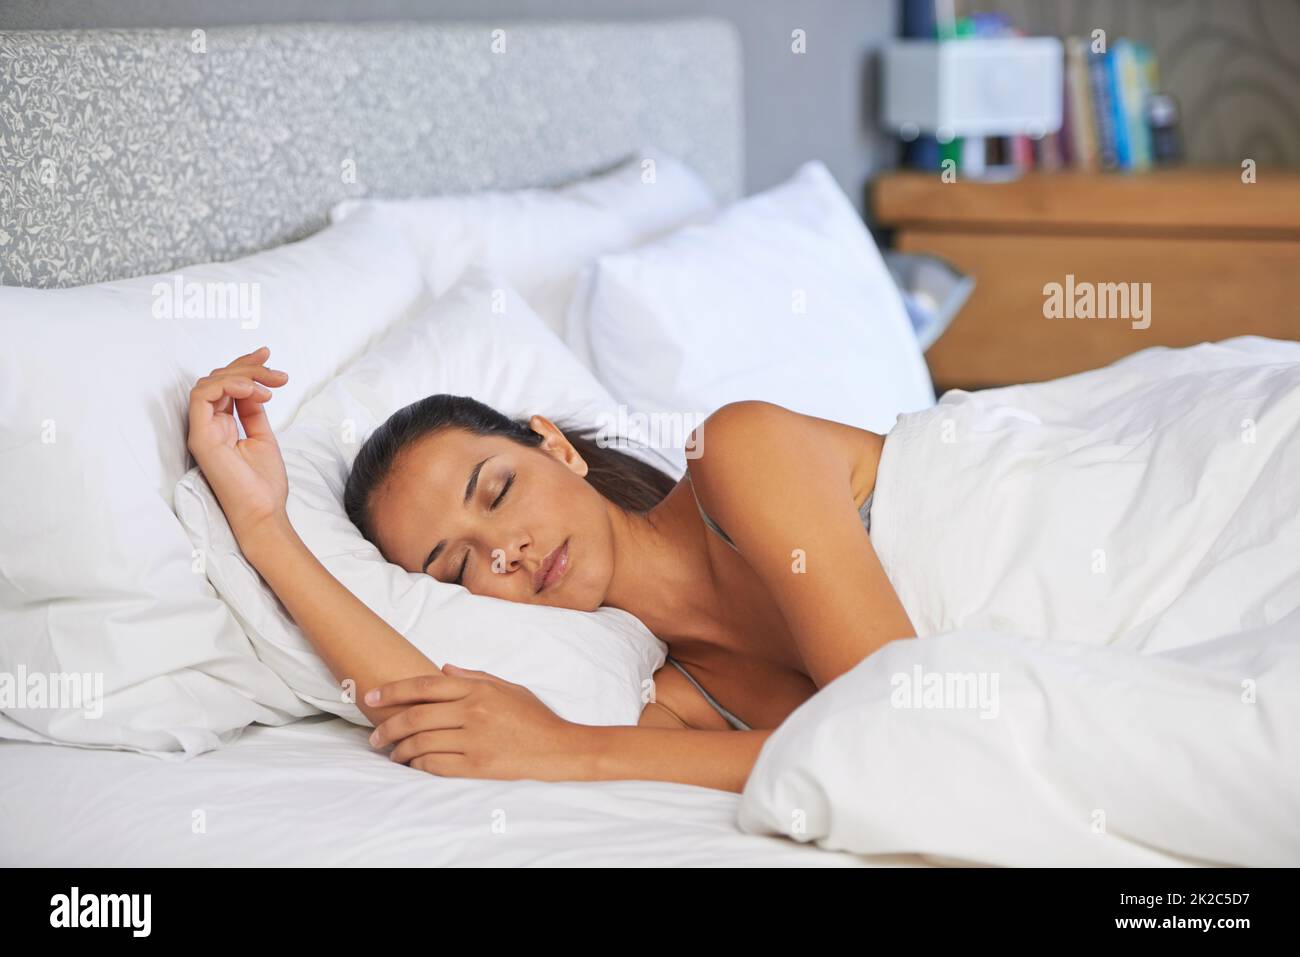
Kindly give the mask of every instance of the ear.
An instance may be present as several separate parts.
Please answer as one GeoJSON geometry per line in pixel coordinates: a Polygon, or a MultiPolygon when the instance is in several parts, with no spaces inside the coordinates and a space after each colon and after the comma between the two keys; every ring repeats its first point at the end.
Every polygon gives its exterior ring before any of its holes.
{"type": "Polygon", "coordinates": [[[543,436],[541,449],[559,460],[579,476],[587,476],[588,465],[560,429],[552,422],[543,416],[534,414],[529,420],[529,428],[543,436]]]}

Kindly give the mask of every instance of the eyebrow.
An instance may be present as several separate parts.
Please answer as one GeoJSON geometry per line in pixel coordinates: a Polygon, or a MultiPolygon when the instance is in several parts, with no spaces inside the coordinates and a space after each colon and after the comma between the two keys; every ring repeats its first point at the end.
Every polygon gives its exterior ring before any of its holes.
{"type": "MultiPolygon", "coordinates": [[[[467,483],[462,504],[467,506],[472,499],[477,488],[480,473],[484,464],[495,456],[491,455],[478,462],[471,471],[467,483]]],[[[427,572],[427,568],[435,561],[446,547],[447,542],[444,538],[431,550],[421,569],[422,573],[427,572]]]]}

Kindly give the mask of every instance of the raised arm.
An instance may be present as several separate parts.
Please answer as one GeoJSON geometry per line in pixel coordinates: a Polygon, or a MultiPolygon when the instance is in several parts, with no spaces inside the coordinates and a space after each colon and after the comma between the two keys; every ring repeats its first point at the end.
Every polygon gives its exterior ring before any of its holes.
{"type": "Polygon", "coordinates": [[[287,482],[282,456],[263,407],[275,388],[288,382],[287,373],[264,366],[270,352],[264,346],[199,380],[190,393],[188,445],[220,503],[242,551],[266,581],[340,683],[350,678],[355,684],[358,705],[373,725],[397,713],[395,707],[373,707],[364,703],[364,694],[374,687],[405,677],[438,673],[440,668],[337,581],[306,547],[292,527],[286,514],[287,482]],[[236,413],[247,437],[240,440],[236,413]]]}

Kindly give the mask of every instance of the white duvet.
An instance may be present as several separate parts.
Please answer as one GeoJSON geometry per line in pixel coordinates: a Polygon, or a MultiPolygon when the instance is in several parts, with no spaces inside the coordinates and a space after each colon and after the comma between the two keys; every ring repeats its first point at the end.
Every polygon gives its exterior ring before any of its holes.
{"type": "Polygon", "coordinates": [[[917,852],[988,864],[1300,864],[1300,344],[1245,337],[1186,349],[1150,348],[1102,369],[1046,383],[971,393],[950,391],[935,408],[901,417],[883,449],[872,519],[872,540],[920,637],[892,643],[819,691],[766,742],[738,808],[741,828],[861,853],[917,852]]]}

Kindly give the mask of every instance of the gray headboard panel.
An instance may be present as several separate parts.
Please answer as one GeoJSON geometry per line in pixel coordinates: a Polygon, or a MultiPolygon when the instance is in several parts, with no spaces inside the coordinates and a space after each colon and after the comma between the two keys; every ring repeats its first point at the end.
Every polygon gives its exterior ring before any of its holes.
{"type": "Polygon", "coordinates": [[[323,226],[332,203],[350,196],[394,197],[555,184],[602,169],[651,144],[690,162],[725,200],[742,193],[742,105],[740,44],[732,26],[720,19],[606,23],[295,25],[209,29],[201,37],[188,30],[0,32],[0,284],[46,287],[69,286],[166,270],[197,262],[229,259],[309,234],[323,226]]]}

